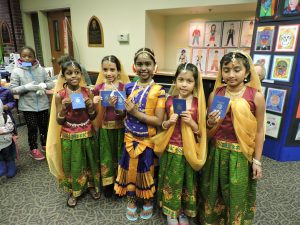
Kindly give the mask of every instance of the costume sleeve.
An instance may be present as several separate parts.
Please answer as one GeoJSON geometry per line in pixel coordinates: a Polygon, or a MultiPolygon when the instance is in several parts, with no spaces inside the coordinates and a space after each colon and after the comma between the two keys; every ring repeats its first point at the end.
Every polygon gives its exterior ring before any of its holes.
{"type": "Polygon", "coordinates": [[[156,108],[163,108],[163,109],[165,108],[166,98],[165,90],[161,89],[159,94],[156,108]]]}
{"type": "Polygon", "coordinates": [[[19,70],[17,68],[13,70],[11,76],[10,80],[10,84],[9,88],[11,89],[12,94],[23,94],[29,91],[23,86],[25,85],[21,85],[20,76],[17,71],[19,70]]]}

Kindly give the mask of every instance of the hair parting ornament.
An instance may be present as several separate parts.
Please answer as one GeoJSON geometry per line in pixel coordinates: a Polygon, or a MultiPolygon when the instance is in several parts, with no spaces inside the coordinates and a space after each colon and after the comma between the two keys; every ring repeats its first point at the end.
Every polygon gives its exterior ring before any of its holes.
{"type": "Polygon", "coordinates": [[[231,59],[233,66],[234,66],[236,59],[235,55],[236,53],[237,52],[233,52],[232,57],[232,61],[231,59]]]}
{"type": "Polygon", "coordinates": [[[183,73],[187,72],[187,67],[188,63],[186,63],[184,69],[182,71],[183,73]]]}
{"type": "Polygon", "coordinates": [[[143,49],[143,50],[138,52],[135,54],[135,58],[139,57],[138,56],[138,55],[143,54],[143,56],[147,57],[145,56],[148,55],[149,55],[155,59],[155,57],[152,53],[148,51],[144,48],[143,49]]]}
{"type": "Polygon", "coordinates": [[[71,61],[71,66],[72,64],[73,69],[76,69],[76,67],[73,61],[71,61]]]}

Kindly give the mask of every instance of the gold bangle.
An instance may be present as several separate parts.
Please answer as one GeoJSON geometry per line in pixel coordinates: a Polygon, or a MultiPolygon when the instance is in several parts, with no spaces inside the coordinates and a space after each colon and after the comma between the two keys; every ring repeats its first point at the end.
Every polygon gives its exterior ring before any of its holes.
{"type": "Polygon", "coordinates": [[[197,131],[193,131],[194,134],[199,135],[200,133],[199,129],[198,127],[197,131]]]}
{"type": "Polygon", "coordinates": [[[60,113],[58,113],[57,116],[58,119],[65,119],[65,116],[60,116],[60,113]]]}
{"type": "Polygon", "coordinates": [[[258,160],[254,158],[253,159],[253,163],[256,165],[261,167],[262,165],[262,163],[258,160]]]}
{"type": "Polygon", "coordinates": [[[207,123],[206,123],[209,128],[215,127],[213,126],[215,125],[211,125],[209,122],[209,120],[207,120],[207,123]]]}
{"type": "Polygon", "coordinates": [[[167,122],[168,121],[163,121],[162,125],[161,125],[164,130],[165,130],[169,129],[163,124],[167,122]]]}

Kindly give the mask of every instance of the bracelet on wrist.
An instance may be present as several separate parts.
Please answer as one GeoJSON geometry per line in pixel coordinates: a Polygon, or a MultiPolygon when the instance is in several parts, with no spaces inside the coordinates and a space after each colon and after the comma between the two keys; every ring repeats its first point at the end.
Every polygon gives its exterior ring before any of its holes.
{"type": "Polygon", "coordinates": [[[254,158],[253,157],[253,162],[255,165],[262,166],[262,163],[258,160],[254,158]]]}
{"type": "Polygon", "coordinates": [[[169,129],[165,126],[165,123],[167,123],[167,121],[163,121],[162,125],[161,125],[164,130],[165,130],[169,129]]]}
{"type": "Polygon", "coordinates": [[[58,120],[59,119],[65,119],[65,116],[61,116],[59,112],[57,115],[58,120]]]}
{"type": "Polygon", "coordinates": [[[195,131],[193,131],[194,134],[199,135],[200,133],[199,128],[195,131]]]}
{"type": "Polygon", "coordinates": [[[215,126],[213,124],[212,126],[209,122],[209,121],[208,119],[206,125],[207,123],[207,127],[211,128],[215,126]]]}

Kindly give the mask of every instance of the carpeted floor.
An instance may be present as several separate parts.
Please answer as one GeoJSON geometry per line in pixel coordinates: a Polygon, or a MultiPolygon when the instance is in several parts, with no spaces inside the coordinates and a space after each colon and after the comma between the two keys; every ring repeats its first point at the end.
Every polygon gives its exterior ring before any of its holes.
{"type": "MultiPolygon", "coordinates": [[[[40,162],[35,161],[29,157],[27,149],[27,131],[25,126],[19,128],[19,146],[21,150],[21,159],[18,163],[18,173],[13,179],[0,178],[0,225],[66,225],[70,224],[75,225],[100,225],[151,224],[155,225],[166,224],[164,217],[157,210],[152,219],[148,221],[144,221],[140,218],[137,222],[131,223],[125,218],[125,199],[114,198],[112,199],[107,199],[102,196],[99,201],[95,201],[87,194],[80,199],[76,208],[72,209],[66,206],[66,195],[58,186],[53,176],[49,173],[46,161],[40,162]]],[[[257,211],[255,219],[255,225],[300,225],[300,162],[296,162],[280,163],[264,157],[263,161],[264,177],[258,184],[257,197],[257,211]]]]}

